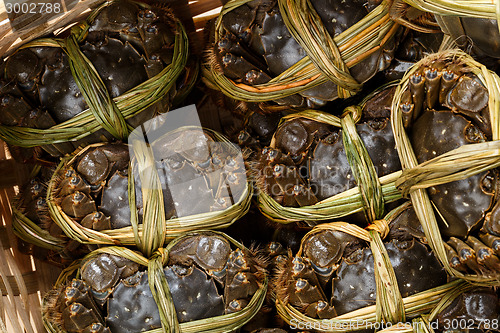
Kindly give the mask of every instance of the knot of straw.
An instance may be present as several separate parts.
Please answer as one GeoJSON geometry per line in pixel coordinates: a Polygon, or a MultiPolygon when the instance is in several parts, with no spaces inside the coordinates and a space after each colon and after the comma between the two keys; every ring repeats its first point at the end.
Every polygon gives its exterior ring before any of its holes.
{"type": "Polygon", "coordinates": [[[355,121],[353,116],[361,116],[361,107],[350,107],[344,114],[341,120],[344,149],[346,153],[347,159],[359,188],[360,193],[362,197],[364,209],[366,216],[369,221],[374,221],[382,217],[384,210],[384,198],[381,185],[377,175],[376,169],[363,143],[356,130],[355,121]]]}
{"type": "Polygon", "coordinates": [[[172,295],[171,294],[167,280],[163,268],[168,260],[168,251],[164,251],[160,249],[154,252],[148,263],[148,283],[154,299],[158,307],[162,327],[164,332],[169,332],[173,333],[180,332],[180,325],[177,317],[172,295]]]}
{"type": "Polygon", "coordinates": [[[278,3],[285,24],[295,39],[304,50],[318,70],[332,82],[337,85],[339,98],[347,98],[353,96],[356,92],[360,90],[362,85],[352,77],[336,43],[328,32],[319,16],[309,0],[279,0],[278,3]]]}
{"type": "Polygon", "coordinates": [[[425,189],[428,187],[447,183],[467,178],[498,166],[500,121],[500,78],[495,74],[460,50],[450,50],[431,55],[423,59],[409,69],[396,89],[391,108],[391,124],[393,129],[396,145],[403,169],[403,173],[397,184],[405,193],[409,194],[417,216],[420,221],[429,245],[447,271],[454,276],[478,283],[489,283],[495,279],[481,275],[465,275],[450,266],[433,205],[425,189]],[[419,164],[403,124],[401,106],[402,96],[409,85],[410,76],[428,62],[438,60],[445,62],[460,62],[486,86],[489,96],[489,108],[493,142],[488,142],[466,145],[441,155],[424,163],[419,164]]]}
{"type": "Polygon", "coordinates": [[[389,222],[385,219],[380,219],[370,222],[372,223],[365,228],[370,231],[375,231],[379,234],[380,234],[382,239],[384,239],[388,234],[390,230],[389,226],[389,222]]]}

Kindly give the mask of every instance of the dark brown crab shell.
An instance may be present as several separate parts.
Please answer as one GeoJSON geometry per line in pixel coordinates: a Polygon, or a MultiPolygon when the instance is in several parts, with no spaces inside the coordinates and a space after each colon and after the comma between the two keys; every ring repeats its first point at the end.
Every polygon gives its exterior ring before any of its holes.
{"type": "MultiPolygon", "coordinates": [[[[292,37],[284,23],[276,1],[262,1],[258,0],[243,4],[224,15],[221,21],[224,28],[224,35],[213,47],[213,59],[227,77],[239,82],[252,85],[268,82],[272,77],[280,74],[306,56],[305,52],[299,44],[292,37]]],[[[312,1],[311,4],[315,9],[330,35],[335,36],[341,33],[360,20],[381,1],[346,1],[325,1],[312,1]]],[[[314,107],[324,105],[327,101],[337,99],[337,88],[335,84],[329,81],[298,93],[275,101],[279,104],[314,107]]],[[[365,82],[379,71],[387,67],[392,59],[395,45],[393,39],[385,44],[361,62],[351,68],[350,72],[358,82],[365,82]]]]}
{"type": "MultiPolygon", "coordinates": [[[[377,289],[375,283],[374,263],[371,250],[364,241],[343,232],[323,228],[306,236],[302,241],[300,253],[295,257],[290,256],[281,266],[276,291],[279,299],[292,305],[311,318],[330,318],[375,304],[377,289]]],[[[388,238],[383,241],[396,276],[401,296],[405,297],[446,283],[447,277],[438,260],[422,241],[423,232],[412,207],[407,205],[399,208],[398,213],[390,218],[388,238]]]]}
{"type": "MultiPolygon", "coordinates": [[[[488,100],[489,94],[477,75],[473,74],[464,64],[457,61],[444,62],[438,59],[426,63],[415,71],[409,78],[409,85],[403,93],[401,108],[403,115],[403,125],[407,128],[412,146],[418,161],[423,162],[466,144],[486,142],[491,139],[491,131],[488,100]]],[[[492,169],[465,179],[430,187],[427,192],[440,216],[438,223],[442,234],[447,242],[445,246],[448,261],[452,267],[464,273],[473,272],[482,276],[498,276],[500,269],[500,259],[492,247],[494,238],[498,236],[498,219],[490,217],[497,216],[498,186],[498,169],[492,169]],[[483,243],[481,237],[487,241],[483,243]]]]}
{"type": "MultiPolygon", "coordinates": [[[[150,9],[145,9],[134,3],[123,0],[113,2],[100,11],[94,22],[90,24],[88,36],[81,44],[81,51],[93,64],[112,98],[119,96],[155,75],[172,62],[174,27],[171,22],[162,22],[172,20],[172,15],[167,9],[156,6],[150,9]],[[151,62],[155,62],[156,70],[151,68],[151,62]],[[144,11],[149,13],[145,19],[144,11]]],[[[0,124],[10,126],[23,126],[41,129],[46,129],[72,118],[88,107],[71,73],[67,55],[58,48],[36,46],[20,50],[10,56],[2,66],[5,74],[0,78],[0,89],[2,117],[0,124]]],[[[94,142],[114,139],[106,130],[100,130],[78,141],[43,146],[52,156],[61,156],[72,151],[79,146],[94,142]]],[[[174,86],[163,99],[127,120],[130,126],[135,127],[168,108],[175,90],[174,86]]]]}
{"type": "MultiPolygon", "coordinates": [[[[238,307],[244,307],[262,285],[265,276],[263,263],[256,253],[243,248],[232,250],[232,246],[223,234],[217,234],[209,232],[199,232],[184,236],[181,242],[170,247],[174,255],[163,269],[179,322],[185,322],[218,316],[240,310],[238,307]],[[227,276],[210,277],[210,268],[203,266],[208,263],[212,260],[199,261],[200,266],[192,260],[179,258],[185,250],[187,258],[193,247],[198,250],[203,249],[209,251],[202,256],[209,256],[213,249],[228,248],[230,251],[217,251],[222,257],[217,256],[216,261],[226,260],[227,276]]],[[[139,269],[139,265],[127,259],[114,255],[102,253],[90,257],[80,269],[82,280],[74,280],[67,286],[52,293],[46,312],[51,314],[52,321],[58,314],[62,315],[60,325],[70,333],[76,332],[80,333],[93,325],[106,327],[105,332],[137,332],[161,327],[159,311],[150,289],[147,272],[139,269]]]]}

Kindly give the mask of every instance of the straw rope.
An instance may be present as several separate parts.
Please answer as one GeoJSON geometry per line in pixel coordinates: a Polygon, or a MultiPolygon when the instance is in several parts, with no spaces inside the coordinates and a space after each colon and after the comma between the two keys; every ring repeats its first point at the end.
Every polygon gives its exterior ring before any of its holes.
{"type": "Polygon", "coordinates": [[[131,129],[125,120],[131,118],[162,99],[173,86],[187,63],[188,51],[188,41],[186,33],[181,23],[177,20],[173,23],[176,30],[172,62],[158,74],[118,97],[112,99],[95,69],[79,48],[78,44],[86,35],[88,28],[99,12],[113,2],[107,2],[100,6],[83,22],[71,29],[71,34],[67,39],[53,38],[46,38],[35,40],[24,45],[19,49],[40,46],[61,48],[68,56],[72,73],[75,80],[82,93],[89,108],[71,119],[47,129],[39,129],[24,127],[0,125],[0,136],[7,142],[14,145],[25,147],[31,147],[79,140],[103,128],[116,138],[121,139],[126,138],[131,129]]]}
{"type": "MultiPolygon", "coordinates": [[[[57,180],[67,167],[71,165],[88,150],[103,145],[104,143],[90,145],[63,159],[54,172],[48,186],[46,199],[51,218],[64,232],[68,237],[84,244],[113,245],[132,245],[137,246],[148,256],[163,244],[177,237],[183,233],[199,229],[219,229],[227,227],[243,216],[249,210],[253,191],[252,185],[248,181],[246,187],[240,198],[235,198],[235,203],[228,208],[224,210],[172,218],[167,221],[165,219],[163,195],[152,153],[151,148],[138,138],[132,139],[133,143],[131,147],[135,153],[138,175],[141,179],[144,206],[143,221],[139,224],[135,194],[135,185],[133,179],[136,168],[130,166],[128,174],[129,180],[128,194],[131,211],[131,226],[117,229],[97,231],[83,227],[64,212],[57,202],[56,197],[57,190],[56,186],[57,180]]],[[[34,226],[34,222],[21,215],[16,219],[19,225],[16,229],[21,236],[28,239],[35,238],[40,246],[57,248],[62,245],[60,240],[49,237],[34,226]]],[[[220,142],[230,149],[234,147],[225,137],[212,130],[204,129],[215,141],[220,142]]],[[[188,126],[179,128],[175,131],[182,131],[193,127],[188,126]]]]}
{"type": "MultiPolygon", "coordinates": [[[[283,117],[281,123],[291,119],[303,118],[320,122],[342,128],[344,146],[348,161],[358,186],[321,201],[313,205],[298,207],[288,207],[280,205],[269,195],[263,191],[259,191],[257,199],[260,209],[264,215],[274,221],[285,224],[300,221],[304,221],[312,225],[322,221],[334,219],[362,211],[366,214],[368,221],[374,221],[380,218],[384,212],[384,204],[398,200],[402,197],[395,186],[395,182],[400,176],[400,171],[378,178],[376,170],[366,149],[356,130],[355,122],[359,121],[361,117],[361,107],[349,107],[341,118],[320,111],[308,110],[296,113],[283,117]]],[[[276,145],[274,137],[270,146],[276,145]]],[[[377,92],[373,92],[366,100],[377,92]]]]}
{"type": "MultiPolygon", "coordinates": [[[[477,0],[473,1],[469,0],[402,0],[414,7],[426,12],[430,12],[438,15],[451,16],[473,17],[478,18],[495,19],[498,23],[500,20],[500,1],[495,0],[485,1],[477,0]]],[[[499,26],[499,32],[500,30],[500,24],[499,26]]]]}

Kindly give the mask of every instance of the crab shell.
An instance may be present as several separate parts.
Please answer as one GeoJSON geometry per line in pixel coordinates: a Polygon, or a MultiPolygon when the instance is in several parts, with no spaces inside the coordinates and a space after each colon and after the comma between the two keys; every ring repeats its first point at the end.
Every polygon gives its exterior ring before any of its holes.
{"type": "Polygon", "coordinates": [[[500,58],[500,33],[499,33],[497,20],[475,17],[444,16],[436,15],[436,20],[439,24],[442,30],[454,40],[460,48],[466,50],[471,48],[479,56],[486,56],[494,58],[500,58]]]}
{"type": "MultiPolygon", "coordinates": [[[[172,62],[174,32],[170,22],[172,14],[164,8],[145,9],[129,1],[114,1],[102,10],[90,25],[87,38],[79,44],[83,54],[94,66],[111,98],[120,96],[158,73],[172,62]]],[[[68,56],[60,48],[38,46],[21,49],[9,57],[1,67],[4,74],[0,79],[0,124],[10,126],[19,126],[46,129],[73,118],[88,108],[86,101],[72,74],[68,56]]],[[[70,153],[80,145],[114,139],[109,133],[102,129],[78,141],[51,145],[43,145],[43,149],[55,157],[70,153]]],[[[157,114],[167,111],[175,91],[174,87],[163,99],[126,121],[132,127],[136,127],[157,114]]]]}
{"type": "Polygon", "coordinates": [[[459,317],[461,321],[468,322],[467,327],[471,329],[474,328],[486,329],[490,328],[496,331],[498,329],[489,323],[496,323],[500,318],[500,301],[497,293],[491,288],[485,288],[477,287],[472,290],[464,292],[454,299],[452,303],[440,312],[437,317],[438,322],[440,327],[450,327],[449,323],[451,323],[459,317]]]}
{"type": "MultiPolygon", "coordinates": [[[[258,289],[262,287],[265,276],[263,263],[257,254],[244,248],[235,249],[223,235],[209,232],[200,232],[184,236],[177,245],[171,247],[173,256],[162,269],[166,279],[175,309],[177,319],[180,323],[204,319],[238,311],[245,307],[258,289]],[[215,257],[224,267],[219,271],[214,273],[210,253],[219,252],[223,257],[215,257]],[[185,253],[189,259],[178,259],[185,253]],[[207,252],[200,255],[200,248],[207,252]],[[225,248],[222,252],[216,249],[225,248]]],[[[139,265],[128,259],[105,253],[91,255],[80,269],[82,281],[75,279],[67,285],[51,293],[45,309],[46,316],[69,333],[77,333],[88,332],[93,326],[102,327],[102,332],[125,333],[133,333],[162,327],[158,307],[150,289],[148,273],[142,270],[139,265]]]]}
{"type": "MultiPolygon", "coordinates": [[[[209,60],[216,63],[219,68],[228,78],[251,85],[265,83],[273,77],[279,75],[306,56],[304,49],[296,42],[286,27],[276,1],[256,0],[240,5],[223,16],[221,22],[224,28],[224,35],[213,47],[213,59],[209,60]]],[[[319,16],[329,34],[334,37],[343,32],[360,20],[380,3],[380,1],[347,1],[334,0],[329,2],[319,1],[311,1],[312,6],[319,16]]],[[[359,82],[365,82],[378,72],[388,66],[393,56],[395,45],[394,39],[391,39],[364,60],[350,68],[351,75],[359,82]]],[[[279,104],[284,105],[317,107],[337,98],[337,88],[335,84],[329,81],[293,95],[275,101],[279,104]]]]}

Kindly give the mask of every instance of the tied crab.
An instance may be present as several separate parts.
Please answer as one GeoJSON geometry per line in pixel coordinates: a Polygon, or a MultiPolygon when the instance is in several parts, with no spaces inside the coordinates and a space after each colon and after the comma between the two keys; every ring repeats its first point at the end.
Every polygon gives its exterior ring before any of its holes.
{"type": "Polygon", "coordinates": [[[20,188],[20,192],[15,201],[15,207],[13,210],[13,231],[22,239],[18,243],[20,250],[24,253],[32,255],[37,258],[51,263],[57,265],[64,266],[87,253],[91,251],[92,245],[84,245],[72,240],[68,240],[59,226],[52,221],[48,215],[48,209],[46,199],[46,185],[53,171],[47,168],[43,168],[36,177],[31,178],[20,188]],[[36,228],[40,228],[43,230],[39,235],[27,234],[35,238],[25,237],[23,233],[24,228],[30,229],[30,225],[26,226],[23,221],[28,220],[34,224],[36,228]]]}
{"type": "MultiPolygon", "coordinates": [[[[251,163],[253,175],[260,190],[271,196],[275,201],[283,206],[297,207],[311,205],[357,186],[346,152],[343,137],[343,130],[326,123],[314,120],[305,114],[298,113],[283,121],[274,134],[272,144],[257,151],[252,157],[251,163]]],[[[390,87],[376,93],[367,100],[363,107],[362,117],[356,124],[356,130],[368,153],[379,177],[395,172],[401,169],[389,120],[389,107],[394,91],[394,87],[390,87]]]]}
{"type": "MultiPolygon", "coordinates": [[[[91,62],[110,97],[116,98],[158,74],[166,67],[175,65],[173,61],[175,36],[180,33],[175,26],[175,19],[168,8],[158,7],[145,7],[131,1],[124,0],[111,2],[98,13],[90,24],[85,39],[79,43],[82,57],[91,62]]],[[[72,60],[64,50],[58,47],[41,46],[34,42],[34,46],[20,49],[12,55],[1,65],[0,88],[0,124],[7,127],[18,126],[39,129],[48,129],[59,124],[67,122],[89,108],[89,100],[80,84],[73,77],[72,60]]],[[[168,111],[177,90],[184,84],[181,77],[176,88],[175,82],[166,94],[154,104],[135,114],[124,115],[129,126],[136,127],[157,114],[168,111]]],[[[71,142],[58,143],[51,145],[43,144],[42,148],[55,157],[70,153],[81,145],[113,139],[114,135],[102,129],[85,134],[84,138],[71,142]]]]}
{"type": "MultiPolygon", "coordinates": [[[[349,229],[347,224],[342,222],[334,222],[316,227],[303,238],[299,252],[294,256],[290,253],[286,261],[282,263],[276,281],[277,304],[291,305],[310,318],[328,319],[375,304],[378,291],[374,269],[374,255],[366,241],[343,231],[349,229]]],[[[389,231],[383,242],[395,274],[399,291],[402,298],[446,283],[447,275],[434,255],[422,241],[423,232],[420,227],[419,222],[411,206],[406,204],[394,210],[393,218],[388,219],[389,231]]]]}
{"type": "MultiPolygon", "coordinates": [[[[277,0],[266,1],[254,0],[241,4],[219,17],[222,28],[220,39],[212,41],[209,51],[208,64],[218,72],[239,85],[254,86],[264,84],[290,70],[291,66],[302,61],[307,55],[305,50],[295,39],[290,32],[277,0]]],[[[315,12],[325,29],[324,33],[329,34],[332,38],[341,34],[361,20],[378,6],[386,6],[385,1],[320,1],[310,1],[311,7],[307,9],[315,12]]],[[[346,70],[356,84],[366,81],[388,66],[393,56],[395,44],[392,30],[386,34],[387,40],[381,41],[374,51],[360,57],[361,60],[346,70]]],[[[273,99],[278,105],[302,107],[319,107],[338,97],[337,84],[323,79],[322,83],[285,97],[273,99]]],[[[275,108],[269,104],[261,103],[259,107],[261,112],[273,112],[275,108]]],[[[239,96],[234,98],[241,100],[239,96]]]]}
{"type": "MultiPolygon", "coordinates": [[[[490,141],[492,137],[489,110],[489,92],[478,77],[459,58],[446,61],[436,57],[421,63],[409,77],[408,87],[403,91],[400,104],[403,125],[409,133],[409,138],[417,159],[421,163],[452,150],[468,144],[490,141]]],[[[450,266],[463,273],[474,273],[485,276],[499,276],[500,268],[500,256],[499,188],[498,169],[491,169],[463,179],[429,187],[427,191],[435,209],[439,215],[438,221],[441,233],[446,242],[445,247],[450,266]]]]}
{"type": "MultiPolygon", "coordinates": [[[[132,333],[162,328],[158,306],[150,289],[149,279],[151,275],[135,262],[120,256],[104,253],[99,253],[85,261],[79,270],[80,278],[71,281],[47,294],[44,311],[44,315],[53,325],[57,325],[69,333],[132,333]]],[[[178,322],[182,323],[215,317],[239,311],[245,307],[263,285],[265,278],[265,264],[257,252],[243,248],[234,248],[224,235],[207,232],[198,232],[183,237],[169,249],[168,259],[161,272],[166,279],[178,322]]]]}
{"type": "MultiPolygon", "coordinates": [[[[151,144],[151,150],[154,156],[153,168],[158,176],[162,194],[166,219],[218,211],[222,211],[241,201],[247,191],[246,173],[243,160],[237,149],[231,143],[216,141],[215,132],[206,132],[197,127],[166,133],[151,144]]],[[[97,230],[120,229],[131,225],[130,201],[134,199],[139,219],[143,219],[144,191],[141,186],[145,179],[141,173],[147,174],[136,162],[130,170],[129,163],[129,149],[133,148],[124,144],[116,143],[90,146],[80,151],[67,163],[63,162],[53,178],[51,196],[56,205],[68,216],[83,227],[97,230]],[[135,182],[135,199],[129,198],[130,177],[135,182]]]]}

